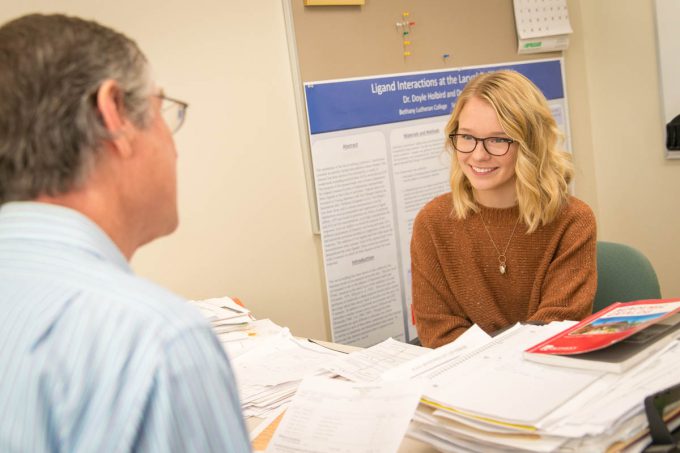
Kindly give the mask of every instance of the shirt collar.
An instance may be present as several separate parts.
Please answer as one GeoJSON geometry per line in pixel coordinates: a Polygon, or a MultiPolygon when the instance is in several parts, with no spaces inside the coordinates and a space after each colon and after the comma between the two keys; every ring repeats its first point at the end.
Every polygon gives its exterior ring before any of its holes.
{"type": "Polygon", "coordinates": [[[86,216],[71,208],[40,202],[9,202],[0,206],[0,239],[18,239],[41,240],[63,244],[83,250],[101,259],[111,262],[128,273],[133,272],[124,255],[107,234],[94,222],[86,216]]]}

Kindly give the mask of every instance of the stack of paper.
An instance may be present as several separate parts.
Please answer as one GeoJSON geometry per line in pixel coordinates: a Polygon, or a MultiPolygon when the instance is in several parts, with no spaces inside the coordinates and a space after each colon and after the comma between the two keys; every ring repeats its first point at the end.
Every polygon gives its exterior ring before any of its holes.
{"type": "Polygon", "coordinates": [[[218,339],[228,355],[232,360],[239,355],[257,346],[268,338],[277,335],[283,331],[282,327],[267,319],[256,320],[250,311],[232,298],[224,297],[204,300],[188,301],[193,305],[203,314],[210,323],[218,339]]]}
{"type": "Polygon", "coordinates": [[[232,361],[240,355],[248,351],[257,347],[272,337],[280,334],[286,329],[276,324],[268,319],[259,319],[251,322],[245,329],[217,335],[217,336],[223,347],[232,361]]]}
{"type": "MultiPolygon", "coordinates": [[[[248,413],[257,414],[257,406],[266,403],[270,405],[264,421],[252,432],[253,446],[256,451],[265,450],[276,431],[276,437],[268,451],[341,451],[362,452],[394,451],[402,440],[408,422],[412,417],[418,400],[422,394],[425,382],[411,379],[402,381],[381,379],[383,374],[403,364],[428,353],[429,349],[399,342],[390,338],[370,348],[359,350],[323,363],[323,368],[340,378],[331,380],[314,377],[319,372],[313,371],[300,383],[294,382],[278,386],[279,395],[272,389],[257,389],[247,385],[242,386],[242,392],[247,395],[248,402],[244,404],[248,413]],[[295,387],[297,392],[284,417],[280,407],[276,410],[277,398],[295,387]],[[346,382],[343,378],[356,382],[356,384],[346,382]],[[282,418],[281,426],[276,428],[282,418]]],[[[235,359],[236,369],[257,372],[260,363],[269,360],[266,354],[253,353],[244,366],[245,359],[235,359]]],[[[458,340],[457,345],[485,343],[489,338],[481,329],[474,327],[458,340]]],[[[281,354],[287,347],[283,344],[275,347],[281,354]]],[[[283,380],[291,378],[284,373],[278,379],[283,380]]],[[[316,370],[313,365],[308,369],[316,370]]]]}
{"type": "Polygon", "coordinates": [[[677,364],[680,360],[680,342],[675,341],[664,349],[625,373],[619,374],[572,369],[529,362],[521,357],[524,350],[568,327],[570,322],[541,326],[517,326],[480,346],[460,346],[455,342],[404,364],[383,374],[385,379],[427,378],[431,385],[426,390],[407,435],[426,442],[443,451],[500,451],[515,449],[526,451],[547,452],[562,448],[571,448],[581,451],[602,451],[614,443],[631,441],[643,434],[647,423],[642,409],[644,397],[677,383],[677,364]]]}
{"type": "Polygon", "coordinates": [[[232,363],[239,388],[244,416],[266,417],[271,411],[289,403],[300,383],[305,376],[318,375],[333,376],[322,368],[344,354],[307,341],[294,338],[287,329],[283,329],[280,333],[267,338],[254,347],[233,359],[232,363]]]}
{"type": "Polygon", "coordinates": [[[232,299],[228,297],[223,297],[194,301],[188,301],[193,305],[207,318],[216,334],[218,335],[247,328],[254,319],[251,315],[250,310],[238,304],[232,299]]]}

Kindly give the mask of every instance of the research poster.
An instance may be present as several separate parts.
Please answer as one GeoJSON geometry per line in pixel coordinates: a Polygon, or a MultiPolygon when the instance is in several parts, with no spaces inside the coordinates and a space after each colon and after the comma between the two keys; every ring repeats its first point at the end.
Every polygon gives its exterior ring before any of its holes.
{"type": "Polygon", "coordinates": [[[411,307],[411,283],[409,247],[413,221],[419,210],[435,196],[449,191],[448,179],[451,157],[445,147],[445,125],[458,96],[467,82],[477,74],[502,69],[514,69],[531,79],[546,95],[556,120],[565,135],[565,148],[570,148],[562,58],[493,65],[305,83],[305,94],[321,234],[333,341],[363,347],[371,346],[389,337],[408,342],[417,337],[411,307]]]}

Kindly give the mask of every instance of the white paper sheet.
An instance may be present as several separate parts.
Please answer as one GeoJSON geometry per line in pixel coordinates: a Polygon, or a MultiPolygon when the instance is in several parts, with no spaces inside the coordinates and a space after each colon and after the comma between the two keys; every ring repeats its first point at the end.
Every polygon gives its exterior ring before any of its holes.
{"type": "Polygon", "coordinates": [[[464,345],[471,348],[477,347],[482,345],[486,343],[493,338],[488,334],[476,324],[474,324],[455,340],[455,343],[459,346],[464,345]]]}
{"type": "Polygon", "coordinates": [[[321,369],[327,363],[344,354],[307,342],[296,339],[289,335],[276,336],[270,341],[262,344],[256,348],[235,358],[233,362],[235,373],[239,382],[249,385],[274,385],[290,381],[301,380],[305,375],[313,373],[321,369]]]}
{"type": "Polygon", "coordinates": [[[401,294],[395,233],[394,217],[388,173],[388,150],[384,136],[377,131],[349,136],[336,137],[315,141],[312,146],[320,225],[323,229],[322,240],[329,298],[332,336],[334,342],[364,347],[373,345],[389,337],[404,339],[401,294]]]}
{"type": "Polygon", "coordinates": [[[403,438],[419,400],[423,387],[423,382],[398,381],[369,384],[358,384],[345,381],[317,378],[305,378],[299,388],[267,450],[270,453],[287,453],[301,451],[323,453],[392,453],[396,451],[403,438]]]}
{"type": "Polygon", "coordinates": [[[522,358],[522,351],[564,329],[563,322],[547,326],[517,325],[469,354],[465,354],[439,368],[435,373],[431,373],[433,385],[426,392],[426,398],[461,410],[510,422],[530,425],[534,424],[604,375],[604,373],[577,370],[531,363],[522,358]]]}
{"type": "Polygon", "coordinates": [[[379,379],[382,373],[389,369],[393,368],[402,363],[406,362],[424,354],[428,353],[430,349],[412,345],[389,338],[388,339],[372,347],[354,352],[337,361],[331,365],[324,368],[352,381],[359,382],[370,382],[379,379]]]}
{"type": "Polygon", "coordinates": [[[250,310],[238,304],[232,299],[228,297],[221,297],[202,300],[190,300],[189,303],[193,305],[211,322],[233,319],[244,319],[246,323],[251,320],[250,314],[250,310]]]}
{"type": "Polygon", "coordinates": [[[412,311],[411,265],[409,257],[410,244],[415,217],[422,207],[435,197],[450,190],[449,178],[451,157],[445,150],[444,130],[449,116],[435,118],[434,121],[400,122],[385,131],[389,135],[388,144],[391,163],[390,171],[392,175],[394,200],[396,204],[396,213],[398,236],[398,246],[401,254],[400,269],[404,286],[404,306],[407,312],[409,339],[417,337],[412,311]]]}
{"type": "Polygon", "coordinates": [[[453,342],[438,348],[409,361],[405,362],[382,373],[382,378],[387,380],[421,378],[432,379],[438,372],[443,367],[455,360],[483,345],[490,341],[492,338],[476,325],[472,325],[466,332],[453,342]]]}
{"type": "Polygon", "coordinates": [[[217,334],[219,340],[231,360],[267,341],[267,339],[279,335],[291,336],[288,329],[277,325],[267,318],[250,322],[246,329],[219,334],[217,334]]]}

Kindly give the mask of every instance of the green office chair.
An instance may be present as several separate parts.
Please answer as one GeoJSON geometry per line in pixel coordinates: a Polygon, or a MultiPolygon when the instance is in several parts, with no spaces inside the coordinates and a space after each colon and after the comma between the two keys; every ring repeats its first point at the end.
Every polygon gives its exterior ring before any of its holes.
{"type": "Polygon", "coordinates": [[[625,302],[637,300],[662,298],[657,276],[651,263],[641,252],[627,245],[617,243],[597,241],[597,257],[598,285],[594,301],[593,312],[597,312],[614,302],[625,302]]]}

